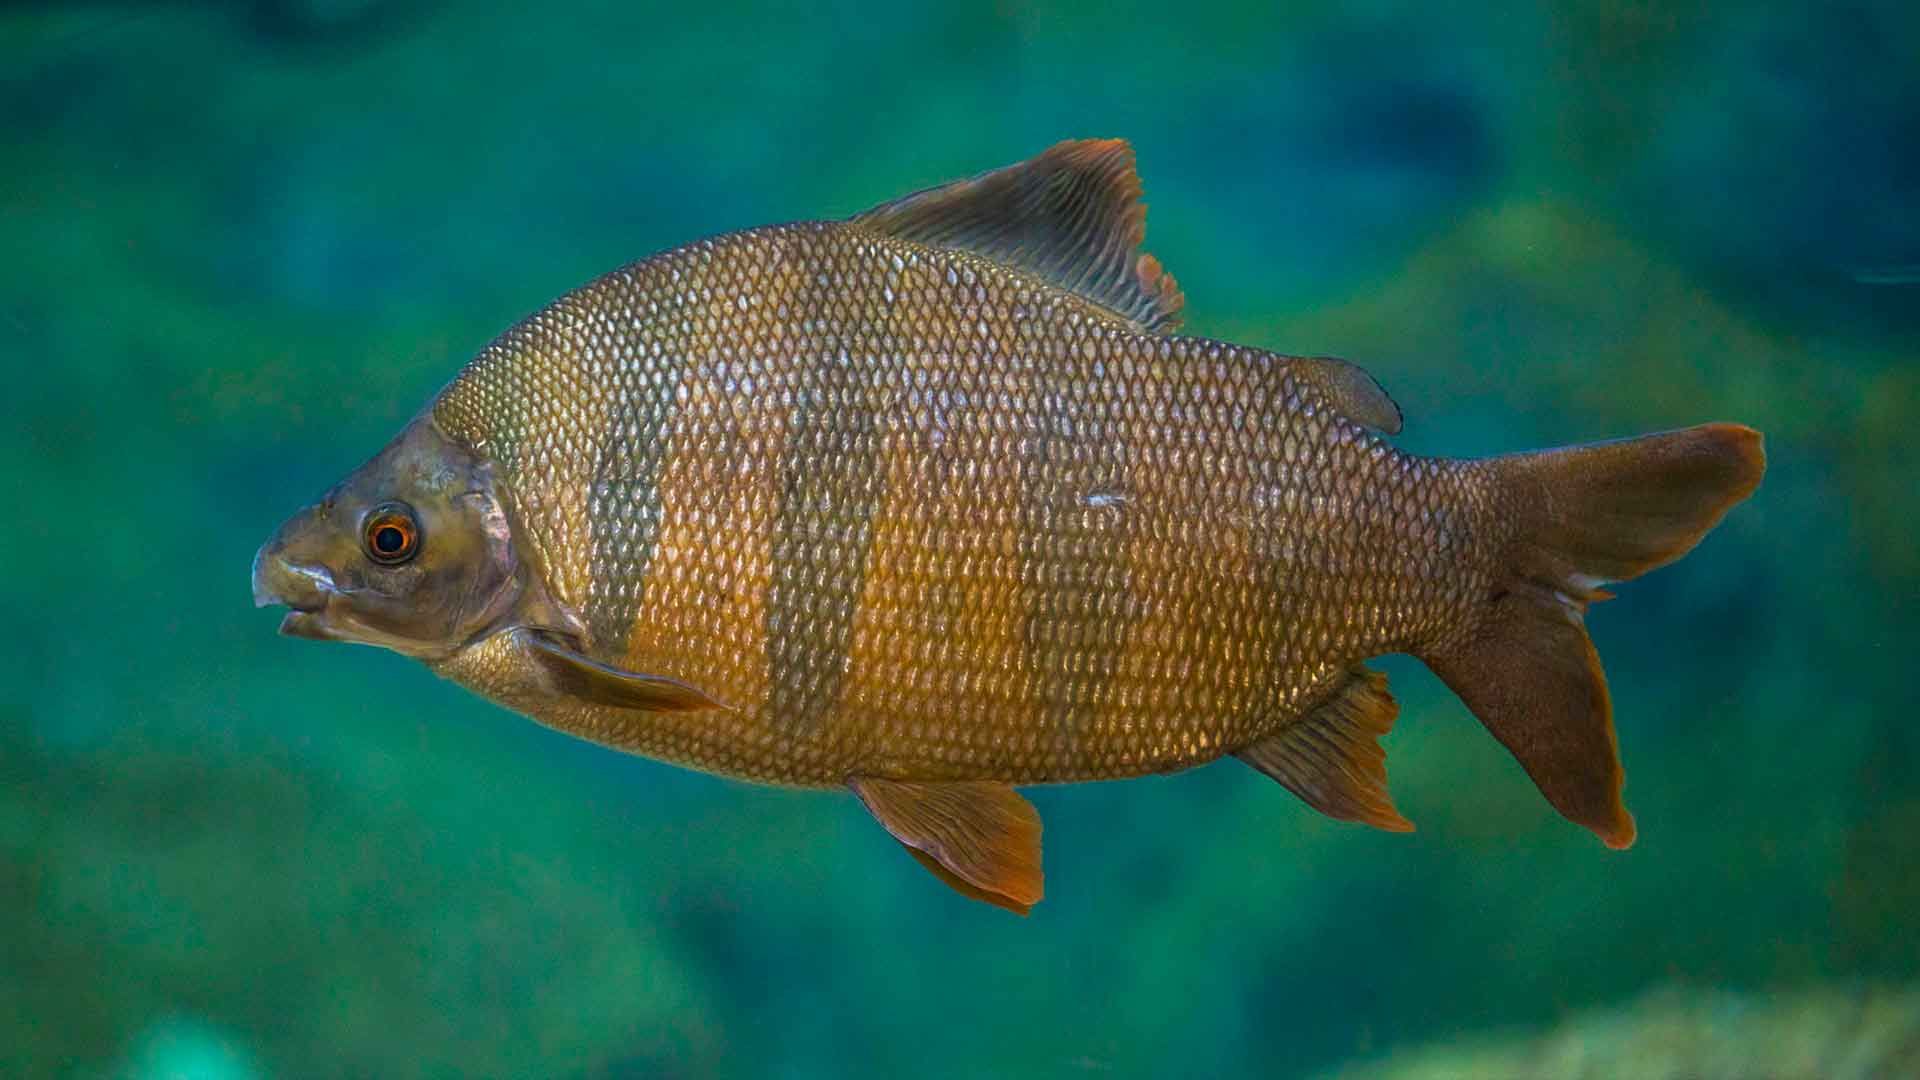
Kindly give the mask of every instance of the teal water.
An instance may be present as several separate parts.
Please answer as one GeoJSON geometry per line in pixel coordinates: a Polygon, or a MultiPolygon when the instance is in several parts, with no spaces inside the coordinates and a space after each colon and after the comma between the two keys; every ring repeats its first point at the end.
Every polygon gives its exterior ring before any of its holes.
{"type": "Polygon", "coordinates": [[[1920,562],[1911,503],[1920,482],[1920,19],[1907,4],[1239,5],[700,6],[258,2],[12,4],[0,9],[0,467],[8,481],[0,660],[0,1072],[11,1075],[1298,1076],[1422,1048],[1565,1030],[1578,1017],[1652,1000],[1808,1001],[1920,980],[1920,732],[1913,724],[1920,562]],[[1768,433],[1766,485],[1683,563],[1626,586],[1589,620],[1611,680],[1640,844],[1616,856],[1552,814],[1517,766],[1417,662],[1387,661],[1404,712],[1388,744],[1396,800],[1421,831],[1393,836],[1324,821],[1253,770],[1227,764],[1169,778],[1032,792],[1047,824],[1048,898],[1027,921],[957,898],[923,873],[845,796],[754,788],[611,753],[537,728],[388,653],[281,639],[247,595],[247,561],[274,524],[376,450],[491,335],[568,287],[649,252],[743,225],[830,216],[1096,134],[1134,142],[1150,202],[1149,247],[1181,279],[1192,332],[1364,364],[1405,408],[1409,449],[1475,455],[1729,419],[1768,433]]]}

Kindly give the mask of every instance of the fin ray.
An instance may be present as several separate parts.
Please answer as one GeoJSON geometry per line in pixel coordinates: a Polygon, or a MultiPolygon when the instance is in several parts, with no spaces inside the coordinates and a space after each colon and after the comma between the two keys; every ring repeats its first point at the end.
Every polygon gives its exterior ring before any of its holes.
{"type": "Polygon", "coordinates": [[[1044,896],[1040,844],[1042,823],[1032,805],[1006,784],[985,781],[917,782],[854,776],[848,785],[869,811],[916,859],[961,894],[1025,915],[1044,896]]]}
{"type": "Polygon", "coordinates": [[[1027,271],[1105,308],[1151,332],[1170,333],[1178,327],[1184,299],[1174,279],[1153,256],[1138,251],[1144,237],[1145,208],[1131,148],[1122,139],[1062,141],[1030,160],[893,200],[851,218],[854,225],[931,246],[963,250],[1027,271]]]}
{"type": "Polygon", "coordinates": [[[523,630],[516,632],[545,671],[557,690],[569,696],[609,706],[655,712],[677,712],[725,708],[696,688],[671,678],[632,672],[593,660],[547,633],[523,630]]]}
{"type": "Polygon", "coordinates": [[[1623,777],[1606,678],[1583,620],[1588,604],[1607,597],[1598,585],[1632,578],[1679,558],[1757,487],[1765,471],[1760,433],[1735,424],[1709,424],[1639,438],[1509,456],[1490,462],[1518,513],[1500,586],[1465,627],[1418,654],[1522,765],[1541,792],[1563,816],[1592,830],[1607,846],[1618,849],[1632,845],[1637,828],[1622,799],[1623,777]]]}
{"type": "Polygon", "coordinates": [[[1399,707],[1388,691],[1384,674],[1357,666],[1346,683],[1328,701],[1290,727],[1236,752],[1239,758],[1284,786],[1314,809],[1338,820],[1358,822],[1388,831],[1409,832],[1414,826],[1395,809],[1386,785],[1385,754],[1377,740],[1391,729],[1399,707]]]}

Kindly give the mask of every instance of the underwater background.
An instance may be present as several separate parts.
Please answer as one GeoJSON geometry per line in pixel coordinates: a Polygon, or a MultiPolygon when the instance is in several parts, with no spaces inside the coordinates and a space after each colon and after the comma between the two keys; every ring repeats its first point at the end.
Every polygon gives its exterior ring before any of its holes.
{"type": "Polygon", "coordinates": [[[0,1074],[89,1076],[452,1075],[790,1076],[1807,1074],[1920,1067],[1920,630],[1920,6],[1889,3],[698,5],[234,1],[0,5],[0,568],[0,1074]],[[275,524],[377,450],[492,335],[574,284],[653,251],[742,226],[838,215],[1087,135],[1132,140],[1150,203],[1148,245],[1187,291],[1187,332],[1362,363],[1406,410],[1404,448],[1472,456],[1732,419],[1767,433],[1767,480],[1687,560],[1622,588],[1588,620],[1610,676],[1639,844],[1617,855],[1553,813],[1516,764],[1418,662],[1384,661],[1404,709],[1387,746],[1396,801],[1421,831],[1396,836],[1324,820],[1256,771],[1228,763],[1168,778],[1028,791],[1047,823],[1048,899],[1025,921],[940,888],[847,795],[756,788],[613,753],[537,727],[390,653],[283,639],[248,595],[248,560],[275,524]]]}

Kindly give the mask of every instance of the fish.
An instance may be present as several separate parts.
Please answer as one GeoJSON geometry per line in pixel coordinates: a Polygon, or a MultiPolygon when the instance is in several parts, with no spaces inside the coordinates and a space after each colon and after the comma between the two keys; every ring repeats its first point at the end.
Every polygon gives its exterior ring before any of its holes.
{"type": "Polygon", "coordinates": [[[1185,295],[1144,244],[1145,207],[1130,145],[1113,139],[1065,141],[1023,162],[899,198],[849,218],[747,229],[703,240],[626,265],[564,295],[488,343],[383,450],[275,531],[251,566],[255,604],[286,606],[282,634],[386,647],[537,723],[619,750],[749,782],[848,791],[908,853],[959,894],[1025,915],[1044,895],[1038,814],[1015,787],[1111,780],[1184,770],[1230,756],[1270,777],[1323,815],[1397,832],[1413,828],[1389,797],[1382,744],[1399,708],[1371,658],[1402,652],[1422,660],[1510,752],[1556,811],[1616,849],[1634,842],[1606,681],[1582,618],[1607,586],[1675,561],[1757,488],[1766,466],[1761,434],[1733,422],[1488,459],[1425,457],[1395,448],[1403,414],[1374,378],[1354,364],[1179,334],[1185,295]]]}

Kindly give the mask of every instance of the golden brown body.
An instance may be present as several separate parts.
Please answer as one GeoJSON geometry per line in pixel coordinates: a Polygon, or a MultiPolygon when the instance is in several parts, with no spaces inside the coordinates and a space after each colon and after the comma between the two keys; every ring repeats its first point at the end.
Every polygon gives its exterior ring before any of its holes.
{"type": "MultiPolygon", "coordinates": [[[[497,463],[559,600],[584,615],[589,654],[618,667],[664,674],[702,688],[731,713],[656,716],[565,701],[530,710],[542,721],[625,749],[760,781],[837,787],[856,772],[912,779],[1097,780],[1191,766],[1239,749],[1297,718],[1339,686],[1355,662],[1423,642],[1453,621],[1465,593],[1484,589],[1469,468],[1402,455],[1341,414],[1282,357],[1202,339],[1155,336],[1031,275],[834,222],[731,234],[624,268],[564,298],[492,344],[441,397],[431,413],[442,429],[497,463]]],[[[446,672],[489,693],[483,656],[446,672]]]]}
{"type": "Polygon", "coordinates": [[[928,868],[962,893],[1022,912],[1041,897],[1038,815],[1009,785],[1121,778],[1238,756],[1328,815],[1400,831],[1378,744],[1398,710],[1368,657],[1406,651],[1426,661],[1518,759],[1555,807],[1617,848],[1632,842],[1605,681],[1581,619],[1604,581],[1627,580],[1681,556],[1761,479],[1760,436],[1731,424],[1477,462],[1410,457],[1387,444],[1401,414],[1375,382],[1352,365],[1173,335],[1182,301],[1171,277],[1139,250],[1143,219],[1131,154],[1121,142],[1083,142],[839,221],[771,227],[714,238],[634,264],[566,295],[492,342],[389,447],[284,526],[255,558],[255,600],[290,606],[283,633],[392,647],[543,723],[611,746],[754,781],[849,789],[928,868]]]}

